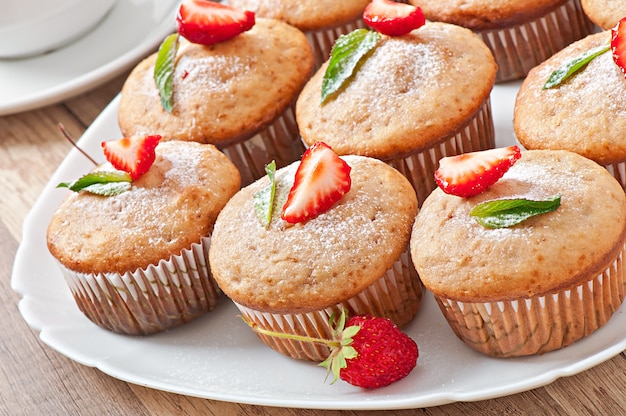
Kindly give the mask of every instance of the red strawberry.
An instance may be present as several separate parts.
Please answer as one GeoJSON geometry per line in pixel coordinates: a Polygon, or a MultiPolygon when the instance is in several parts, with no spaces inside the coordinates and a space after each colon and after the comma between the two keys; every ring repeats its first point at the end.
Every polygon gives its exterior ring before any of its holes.
{"type": "Polygon", "coordinates": [[[105,157],[116,169],[124,171],[130,175],[132,180],[135,180],[148,171],[155,159],[155,149],[162,137],[158,135],[142,136],[132,136],[110,141],[106,141],[101,143],[105,157]]]}
{"type": "Polygon", "coordinates": [[[389,319],[364,315],[352,317],[347,323],[347,329],[353,326],[361,327],[352,337],[353,341],[350,345],[356,350],[357,356],[346,360],[346,367],[340,369],[340,378],[353,385],[366,388],[376,388],[386,386],[407,376],[415,366],[419,355],[417,345],[414,340],[404,333],[389,319]]]}
{"type": "Polygon", "coordinates": [[[486,150],[442,158],[439,163],[439,167],[435,174],[436,183],[446,193],[462,197],[468,197],[479,194],[498,181],[511,166],[522,156],[518,146],[509,146],[509,147],[486,150]]]}
{"type": "Polygon", "coordinates": [[[310,342],[325,345],[330,348],[330,356],[319,365],[324,367],[334,376],[333,383],[339,378],[355,386],[366,388],[376,388],[386,386],[407,376],[416,365],[419,354],[417,345],[413,339],[403,332],[390,319],[366,315],[354,316],[346,323],[346,312],[344,309],[337,320],[334,315],[329,319],[332,330],[332,339],[318,338],[291,334],[279,333],[259,327],[255,322],[250,321],[243,317],[244,321],[254,330],[260,334],[296,340],[302,342],[310,342]]]}
{"type": "Polygon", "coordinates": [[[363,18],[366,24],[380,33],[390,36],[402,36],[420,27],[425,24],[425,16],[420,8],[408,4],[400,3],[390,0],[374,0],[364,9],[363,18]]]}
{"type": "Polygon", "coordinates": [[[626,17],[620,20],[612,29],[611,49],[612,51],[614,61],[625,75],[626,77],[626,17]]]}
{"type": "Polygon", "coordinates": [[[179,34],[191,42],[205,45],[209,45],[230,39],[241,33],[251,29],[255,23],[255,16],[254,12],[241,10],[231,6],[212,1],[204,0],[184,0],[180,6],[176,18],[177,25],[179,34]]]}
{"type": "Polygon", "coordinates": [[[305,151],[295,174],[295,180],[282,211],[281,218],[290,223],[302,222],[315,217],[326,211],[346,193],[350,190],[351,184],[350,172],[352,168],[335,153],[329,146],[322,142],[317,142],[305,151]]]}

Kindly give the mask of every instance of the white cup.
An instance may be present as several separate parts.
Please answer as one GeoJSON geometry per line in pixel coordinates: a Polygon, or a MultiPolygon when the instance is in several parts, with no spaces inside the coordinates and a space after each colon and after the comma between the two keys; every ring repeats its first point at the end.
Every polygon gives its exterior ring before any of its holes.
{"type": "Polygon", "coordinates": [[[20,58],[37,55],[59,48],[70,43],[89,31],[102,19],[111,8],[116,0],[0,0],[0,54],[0,58],[20,58]]]}

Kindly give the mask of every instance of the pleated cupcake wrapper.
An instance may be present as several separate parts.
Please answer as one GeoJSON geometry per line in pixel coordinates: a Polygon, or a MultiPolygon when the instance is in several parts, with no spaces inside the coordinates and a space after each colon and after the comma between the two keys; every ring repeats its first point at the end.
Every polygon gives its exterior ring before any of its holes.
{"type": "Polygon", "coordinates": [[[565,347],[597,330],[608,321],[624,300],[626,279],[623,261],[626,245],[619,255],[605,271],[574,287],[552,294],[536,296],[526,299],[501,302],[475,303],[465,303],[443,298],[436,297],[439,306],[455,334],[469,346],[478,351],[491,356],[500,357],[509,357],[541,354],[565,347]]]}
{"type": "Polygon", "coordinates": [[[620,162],[618,163],[603,166],[617,179],[617,180],[626,192],[626,162],[620,162]]]}
{"type": "Polygon", "coordinates": [[[154,333],[183,324],[213,309],[220,297],[220,292],[210,273],[208,258],[209,237],[205,237],[198,243],[167,260],[161,260],[158,264],[122,274],[109,273],[89,274],[75,272],[62,266],[63,274],[79,309],[94,323],[104,328],[117,333],[137,335],[145,335],[154,333]]]}
{"type": "Polygon", "coordinates": [[[278,169],[300,159],[305,149],[304,145],[300,139],[299,132],[295,118],[295,103],[284,111],[272,124],[246,140],[230,144],[221,149],[237,167],[240,171],[242,186],[245,186],[266,175],[265,166],[274,160],[278,169]]]}
{"type": "Polygon", "coordinates": [[[415,189],[420,207],[426,197],[437,187],[434,178],[434,172],[438,167],[439,161],[442,157],[453,156],[463,153],[490,149],[495,147],[495,132],[491,110],[489,97],[481,106],[473,118],[456,133],[446,138],[435,145],[404,157],[385,161],[403,174],[411,183],[415,189]]]}
{"type": "MultiPolygon", "coordinates": [[[[306,313],[282,314],[263,312],[235,303],[244,317],[262,328],[280,333],[295,334],[327,339],[331,339],[332,334],[328,319],[334,313],[337,317],[345,308],[350,316],[366,314],[389,318],[399,326],[403,326],[413,319],[419,308],[423,294],[423,287],[410,260],[410,256],[407,250],[384,275],[371,285],[353,297],[343,302],[329,306],[321,310],[306,313]]],[[[323,345],[286,339],[259,334],[261,340],[274,350],[293,358],[321,362],[329,355],[329,348],[323,345]]]]}
{"type": "Polygon", "coordinates": [[[360,17],[359,19],[353,22],[335,27],[317,30],[304,31],[304,33],[308,40],[313,52],[314,60],[314,70],[316,70],[326,61],[330,58],[330,53],[335,42],[341,35],[349,33],[357,29],[367,27],[360,17]]]}
{"type": "Polygon", "coordinates": [[[530,70],[573,42],[582,38],[593,32],[593,25],[583,12],[580,0],[571,0],[546,15],[526,23],[505,28],[481,31],[476,32],[491,50],[499,67],[495,82],[500,82],[524,78],[530,70]]]}

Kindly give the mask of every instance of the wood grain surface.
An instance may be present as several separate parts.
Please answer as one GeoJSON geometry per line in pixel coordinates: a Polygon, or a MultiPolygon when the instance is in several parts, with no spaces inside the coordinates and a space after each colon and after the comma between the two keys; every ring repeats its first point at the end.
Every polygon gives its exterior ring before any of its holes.
{"type": "Polygon", "coordinates": [[[580,374],[558,379],[547,386],[530,391],[485,401],[460,403],[422,409],[379,411],[329,411],[264,407],[200,399],[155,390],[117,380],[95,369],[78,364],[48,347],[39,340],[38,333],[27,326],[18,310],[19,296],[11,290],[10,280],[15,252],[21,240],[22,221],[51,175],[70,150],[70,145],[59,133],[57,126],[61,122],[73,137],[78,138],[120,89],[127,73],[90,92],[56,105],[18,114],[0,117],[0,396],[0,415],[194,415],[241,416],[246,415],[271,416],[320,416],[455,415],[626,415],[626,360],[623,353],[612,359],[580,374]]]}

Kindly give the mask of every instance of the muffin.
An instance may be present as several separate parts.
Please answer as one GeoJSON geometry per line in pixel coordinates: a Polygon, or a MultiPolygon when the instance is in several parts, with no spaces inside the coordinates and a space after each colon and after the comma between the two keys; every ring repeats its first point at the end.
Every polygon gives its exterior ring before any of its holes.
{"type": "Polygon", "coordinates": [[[490,101],[490,93],[493,87],[497,67],[490,51],[480,39],[468,29],[444,23],[428,23],[404,36],[396,37],[383,36],[376,47],[340,91],[321,104],[321,91],[324,76],[328,63],[319,69],[303,89],[296,104],[296,118],[302,139],[308,147],[318,141],[325,141],[340,155],[354,154],[376,158],[385,161],[405,175],[414,187],[420,204],[436,185],[432,176],[440,157],[495,147],[494,130],[490,101]]]}
{"type": "Polygon", "coordinates": [[[536,0],[528,1],[506,0],[471,0],[467,1],[453,0],[409,0],[412,4],[420,6],[427,19],[455,24],[471,29],[480,36],[492,51],[499,66],[496,82],[500,82],[523,78],[529,70],[569,44],[591,33],[593,26],[584,14],[579,0],[536,0]]]}
{"type": "Polygon", "coordinates": [[[565,347],[595,331],[609,320],[624,298],[625,270],[622,264],[626,237],[626,196],[617,181],[598,164],[573,152],[544,150],[522,151],[522,156],[499,181],[477,196],[466,198],[449,195],[438,189],[425,201],[415,221],[411,242],[412,259],[425,287],[432,292],[443,314],[457,336],[473,349],[490,356],[507,357],[540,354],[565,347]],[[526,198],[533,200],[542,200],[560,194],[560,205],[556,210],[532,217],[508,228],[486,228],[470,217],[470,211],[481,202],[502,199],[526,198]]]}
{"type": "MultiPolygon", "coordinates": [[[[47,231],[47,244],[50,252],[58,262],[78,307],[93,323],[116,333],[139,335],[152,334],[187,322],[213,309],[221,294],[211,275],[208,259],[211,232],[219,211],[240,187],[240,176],[232,162],[212,145],[177,141],[165,141],[156,146],[156,158],[149,171],[132,183],[130,190],[114,196],[100,196],[86,192],[70,193],[54,213],[47,231]]],[[[95,169],[108,171],[113,168],[107,163],[95,169]]]]}
{"type": "Polygon", "coordinates": [[[545,89],[543,87],[553,71],[592,48],[609,44],[611,35],[610,30],[592,35],[571,45],[531,71],[520,87],[514,106],[514,130],[518,140],[526,149],[561,149],[576,152],[606,167],[626,189],[626,139],[626,120],[623,115],[626,104],[626,81],[620,69],[614,62],[610,50],[597,57],[563,83],[553,88],[545,89]]]}
{"type": "Polygon", "coordinates": [[[280,167],[299,159],[304,149],[298,135],[293,105],[298,94],[310,76],[313,66],[313,55],[307,40],[301,31],[285,23],[274,20],[257,18],[253,28],[229,40],[208,46],[191,43],[181,37],[173,80],[173,109],[171,113],[164,110],[153,77],[156,54],[145,59],[134,68],[122,88],[118,118],[120,128],[124,136],[158,133],[169,139],[194,141],[213,144],[226,153],[240,170],[243,185],[264,175],[264,166],[273,159],[280,167]]]}
{"type": "Polygon", "coordinates": [[[602,29],[607,30],[611,28],[622,18],[626,16],[626,1],[622,0],[581,0],[582,8],[591,21],[602,29]]]}
{"type": "Polygon", "coordinates": [[[340,35],[364,26],[362,19],[362,13],[371,0],[353,0],[347,1],[325,0],[312,1],[300,0],[228,0],[228,3],[238,8],[253,11],[258,16],[280,20],[290,24],[304,32],[311,45],[315,60],[315,69],[328,59],[330,52],[335,41],[340,35]]]}
{"type": "MultiPolygon", "coordinates": [[[[349,316],[366,314],[388,318],[400,326],[407,324],[417,313],[422,297],[422,286],[411,262],[408,243],[417,208],[416,194],[406,179],[393,168],[376,159],[353,155],[343,157],[350,167],[351,186],[349,191],[327,211],[305,222],[290,225],[275,213],[268,227],[264,226],[255,214],[253,196],[268,185],[269,180],[265,177],[239,191],[222,210],[216,222],[209,254],[212,271],[220,288],[237,306],[245,318],[263,328],[284,333],[326,337],[332,336],[328,317],[345,309],[349,316]]],[[[329,347],[261,335],[261,339],[274,350],[297,359],[321,361],[329,355],[329,347]]],[[[283,206],[293,182],[298,162],[276,171],[276,195],[274,211],[283,206]]]]}

